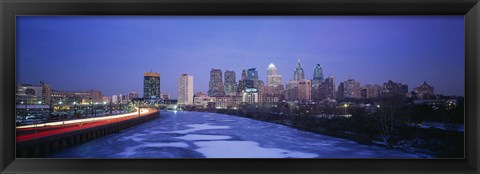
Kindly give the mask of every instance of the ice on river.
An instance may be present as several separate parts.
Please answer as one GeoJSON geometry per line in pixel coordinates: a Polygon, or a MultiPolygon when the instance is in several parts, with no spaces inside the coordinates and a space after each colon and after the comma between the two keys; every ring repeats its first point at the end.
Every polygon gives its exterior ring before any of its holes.
{"type": "Polygon", "coordinates": [[[134,127],[123,130],[119,133],[111,134],[75,147],[67,149],[49,156],[53,158],[432,158],[423,154],[413,154],[377,146],[362,145],[353,141],[307,132],[281,125],[229,115],[197,112],[169,112],[161,112],[161,118],[150,121],[134,127]]]}
{"type": "MultiPolygon", "coordinates": [[[[180,133],[184,134],[193,132],[202,130],[217,129],[228,129],[231,127],[227,126],[213,126],[209,124],[193,124],[191,125],[186,125],[186,126],[191,128],[189,129],[173,131],[168,132],[171,133],[180,133]]],[[[166,132],[164,133],[169,133],[167,132],[166,132]]]]}
{"type": "Polygon", "coordinates": [[[282,149],[276,148],[266,148],[260,147],[258,143],[250,141],[212,141],[208,142],[196,142],[195,144],[201,148],[196,150],[203,154],[208,158],[233,158],[231,157],[240,158],[300,158],[313,158],[317,156],[316,154],[305,153],[301,152],[294,152],[282,149]]]}
{"type": "Polygon", "coordinates": [[[207,135],[193,134],[189,134],[181,137],[176,137],[179,139],[194,141],[203,140],[223,140],[232,138],[230,136],[214,135],[207,135]]]}

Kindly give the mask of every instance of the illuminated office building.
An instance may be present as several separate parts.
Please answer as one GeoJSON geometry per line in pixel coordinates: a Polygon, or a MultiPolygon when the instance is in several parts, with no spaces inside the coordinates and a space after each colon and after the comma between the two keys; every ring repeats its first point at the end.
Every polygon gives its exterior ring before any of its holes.
{"type": "Polygon", "coordinates": [[[194,96],[193,89],[193,76],[190,76],[186,74],[182,74],[178,79],[178,92],[177,103],[180,105],[193,105],[194,96]]]}
{"type": "Polygon", "coordinates": [[[210,78],[209,85],[208,96],[213,97],[221,97],[225,95],[225,92],[223,88],[222,73],[223,72],[219,69],[212,69],[210,72],[210,78]]]}
{"type": "Polygon", "coordinates": [[[268,67],[267,70],[267,86],[275,86],[282,85],[282,76],[278,74],[278,71],[276,67],[272,62],[268,67]]]}
{"type": "MultiPolygon", "coordinates": [[[[247,70],[242,71],[244,72],[246,76],[244,82],[243,98],[242,99],[243,102],[251,104],[254,103],[259,103],[260,101],[260,95],[259,86],[260,84],[258,75],[258,71],[256,71],[256,68],[251,68],[247,70]]],[[[243,79],[243,75],[242,73],[242,77],[243,79]]]]}
{"type": "Polygon", "coordinates": [[[160,97],[160,75],[159,73],[151,72],[145,72],[144,75],[144,99],[148,100],[152,99],[153,100],[159,99],[160,97]]]}
{"type": "Polygon", "coordinates": [[[324,79],[323,70],[320,64],[317,64],[315,68],[314,67],[314,72],[312,82],[311,80],[312,86],[320,86],[320,84],[324,82],[324,79]]]}
{"type": "Polygon", "coordinates": [[[325,98],[333,99],[336,98],[335,92],[336,94],[336,88],[334,78],[333,76],[329,76],[329,77],[325,79],[325,86],[323,88],[325,98]]]}
{"type": "Polygon", "coordinates": [[[304,72],[303,68],[300,62],[300,60],[298,60],[297,64],[294,70],[294,81],[297,81],[305,79],[304,72]]]}
{"type": "Polygon", "coordinates": [[[225,95],[228,96],[235,96],[237,92],[236,75],[234,71],[230,71],[226,70],[225,73],[225,81],[224,85],[225,95]]]}
{"type": "Polygon", "coordinates": [[[303,101],[307,101],[311,100],[311,81],[309,80],[303,79],[298,81],[298,100],[303,101]]]}
{"type": "Polygon", "coordinates": [[[338,90],[338,98],[361,98],[360,91],[360,83],[352,79],[350,79],[346,81],[340,83],[338,90]]]}

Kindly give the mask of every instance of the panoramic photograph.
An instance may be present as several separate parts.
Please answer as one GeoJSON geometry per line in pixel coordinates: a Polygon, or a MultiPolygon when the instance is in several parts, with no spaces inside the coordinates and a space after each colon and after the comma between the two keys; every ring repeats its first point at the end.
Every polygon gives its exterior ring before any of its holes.
{"type": "Polygon", "coordinates": [[[441,159],[464,158],[465,135],[464,130],[465,76],[464,16],[16,16],[16,123],[16,151],[17,158],[284,158],[351,159],[441,159]]]}

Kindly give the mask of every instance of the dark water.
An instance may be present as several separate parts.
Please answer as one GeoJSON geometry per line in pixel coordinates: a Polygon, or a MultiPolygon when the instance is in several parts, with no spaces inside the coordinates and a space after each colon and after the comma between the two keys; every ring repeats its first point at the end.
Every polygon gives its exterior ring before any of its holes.
{"type": "Polygon", "coordinates": [[[430,156],[419,154],[412,154],[376,146],[361,145],[353,141],[326,136],[303,131],[276,124],[259,121],[235,116],[211,113],[191,112],[169,112],[161,112],[161,118],[127,129],[115,134],[111,134],[49,156],[53,158],[429,158],[430,156]]]}

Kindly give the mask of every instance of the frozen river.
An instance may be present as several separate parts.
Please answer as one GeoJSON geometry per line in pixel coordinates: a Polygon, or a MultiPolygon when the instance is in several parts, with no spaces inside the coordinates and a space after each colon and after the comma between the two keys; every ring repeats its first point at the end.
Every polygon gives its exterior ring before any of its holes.
{"type": "Polygon", "coordinates": [[[55,158],[427,158],[430,156],[419,154],[412,154],[376,146],[371,146],[359,144],[353,141],[326,136],[303,131],[276,124],[270,123],[234,116],[213,113],[191,112],[161,112],[161,118],[144,123],[117,133],[108,135],[81,145],[48,156],[55,158]]]}

